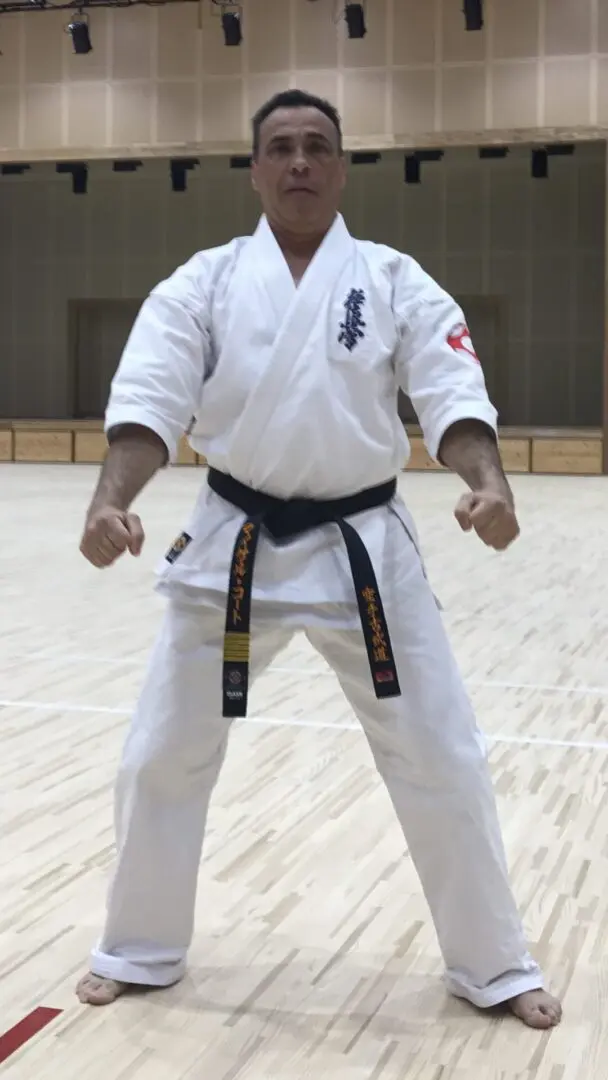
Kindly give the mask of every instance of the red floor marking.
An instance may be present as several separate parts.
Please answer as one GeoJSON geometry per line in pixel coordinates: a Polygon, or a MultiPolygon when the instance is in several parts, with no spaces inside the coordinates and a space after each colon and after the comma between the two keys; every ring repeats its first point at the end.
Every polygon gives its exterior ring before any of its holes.
{"type": "Polygon", "coordinates": [[[0,1063],[3,1062],[37,1034],[53,1020],[61,1014],[64,1010],[39,1007],[2,1035],[0,1035],[0,1063]]]}

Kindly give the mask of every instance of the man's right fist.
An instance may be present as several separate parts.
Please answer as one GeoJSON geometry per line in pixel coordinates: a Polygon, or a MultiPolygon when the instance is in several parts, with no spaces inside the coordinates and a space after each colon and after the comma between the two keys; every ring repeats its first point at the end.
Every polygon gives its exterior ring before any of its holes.
{"type": "Polygon", "coordinates": [[[80,551],[91,564],[98,568],[110,566],[115,560],[127,550],[134,556],[138,556],[141,552],[144,540],[144,533],[140,518],[135,514],[110,507],[106,507],[89,513],[80,545],[80,551]]]}

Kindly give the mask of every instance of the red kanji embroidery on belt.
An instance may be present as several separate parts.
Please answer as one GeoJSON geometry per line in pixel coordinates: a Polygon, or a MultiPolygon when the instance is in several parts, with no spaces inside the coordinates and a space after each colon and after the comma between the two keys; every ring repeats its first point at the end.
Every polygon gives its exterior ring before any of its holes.
{"type": "Polygon", "coordinates": [[[468,328],[465,324],[458,324],[450,333],[447,338],[447,343],[454,351],[465,353],[471,357],[478,365],[480,362],[473,345],[470,332],[468,328]]]}

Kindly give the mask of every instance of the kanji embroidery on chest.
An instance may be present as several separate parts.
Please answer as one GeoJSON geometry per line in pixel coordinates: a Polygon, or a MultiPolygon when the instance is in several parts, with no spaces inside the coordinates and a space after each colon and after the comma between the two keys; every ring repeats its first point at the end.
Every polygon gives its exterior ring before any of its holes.
{"type": "Polygon", "coordinates": [[[364,336],[364,331],[366,324],[362,317],[362,309],[365,303],[365,292],[360,289],[351,289],[344,303],[345,313],[344,321],[340,323],[340,331],[338,342],[343,345],[350,353],[364,336]]]}

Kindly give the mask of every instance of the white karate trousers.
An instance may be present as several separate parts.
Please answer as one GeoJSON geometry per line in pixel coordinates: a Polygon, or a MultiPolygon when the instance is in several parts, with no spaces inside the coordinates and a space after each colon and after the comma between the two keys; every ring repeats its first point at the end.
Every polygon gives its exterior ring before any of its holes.
{"type": "MultiPolygon", "coordinates": [[[[417,557],[406,557],[407,571],[399,574],[399,594],[385,607],[403,696],[378,702],[373,690],[361,629],[336,629],[302,609],[302,625],[310,641],[332,667],[361,725],[398,817],[430,907],[445,963],[449,990],[482,1009],[543,985],[541,971],[528,953],[511,889],[483,741],[451,651],[437,606],[417,557]]],[[[224,758],[231,722],[221,717],[221,685],[224,615],[219,608],[190,605],[170,600],[126,744],[117,787],[118,866],[110,892],[105,932],[91,959],[92,973],[130,983],[163,987],[178,981],[185,972],[187,950],[192,939],[196,887],[208,806],[224,758]]],[[[293,604],[289,623],[264,618],[263,603],[253,602],[251,675],[259,674],[294,635],[293,604]]]]}

